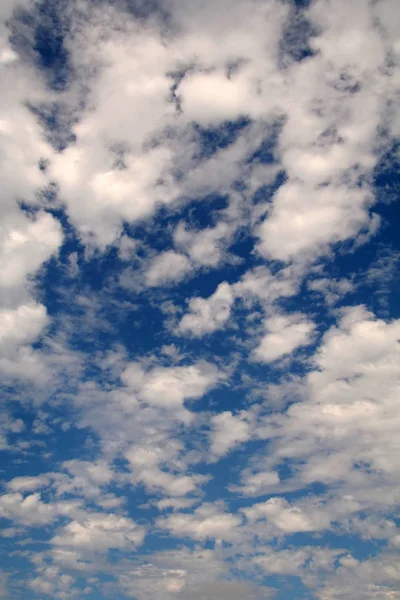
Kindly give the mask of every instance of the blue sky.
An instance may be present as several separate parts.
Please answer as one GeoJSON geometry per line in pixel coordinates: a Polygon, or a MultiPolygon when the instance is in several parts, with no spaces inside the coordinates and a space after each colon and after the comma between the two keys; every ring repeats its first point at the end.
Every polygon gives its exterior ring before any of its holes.
{"type": "Polygon", "coordinates": [[[400,162],[400,11],[395,0],[367,1],[202,0],[186,3],[170,0],[148,3],[131,0],[3,0],[0,9],[0,166],[2,186],[0,240],[0,360],[1,546],[0,599],[265,600],[399,600],[400,396],[399,166],[400,162]]]}

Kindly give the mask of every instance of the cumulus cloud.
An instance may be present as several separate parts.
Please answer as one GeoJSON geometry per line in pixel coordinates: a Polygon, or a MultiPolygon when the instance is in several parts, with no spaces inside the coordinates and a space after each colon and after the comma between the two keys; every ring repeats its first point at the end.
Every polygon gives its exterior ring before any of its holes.
{"type": "Polygon", "coordinates": [[[94,513],[92,514],[85,514],[79,521],[73,520],[60,530],[58,534],[52,539],[52,543],[57,546],[76,547],[81,550],[87,549],[92,551],[103,552],[111,548],[117,548],[134,547],[140,545],[144,539],[145,531],[130,519],[112,514],[106,514],[94,513]]]}
{"type": "Polygon", "coordinates": [[[224,282],[220,284],[215,292],[208,299],[200,298],[192,298],[189,302],[189,311],[181,320],[178,327],[179,332],[183,335],[191,335],[194,337],[202,337],[203,335],[211,333],[223,327],[229,319],[234,298],[230,285],[224,282]]]}
{"type": "Polygon", "coordinates": [[[369,192],[358,188],[349,190],[340,186],[317,189],[308,188],[302,183],[293,182],[286,184],[280,188],[276,194],[272,211],[269,217],[259,227],[258,234],[261,239],[259,249],[262,254],[280,260],[287,261],[305,253],[311,257],[317,252],[326,250],[329,244],[345,240],[351,238],[364,227],[368,227],[369,221],[368,212],[366,208],[371,200],[369,192]]]}
{"type": "MultiPolygon", "coordinates": [[[[155,491],[161,491],[168,496],[177,497],[181,497],[197,491],[198,486],[207,481],[210,477],[203,475],[192,475],[182,474],[178,472],[169,472],[165,470],[165,466],[169,463],[173,463],[173,458],[177,461],[180,448],[173,448],[173,442],[167,441],[172,447],[166,453],[161,447],[133,445],[126,453],[126,457],[131,466],[133,479],[145,485],[148,490],[155,491]]],[[[174,501],[165,499],[168,503],[160,506],[168,506],[179,507],[174,501]]]]}
{"type": "Polygon", "coordinates": [[[239,599],[244,596],[256,600],[269,596],[270,591],[266,586],[261,587],[236,578],[230,577],[222,558],[216,551],[197,548],[191,551],[185,548],[180,550],[161,552],[153,555],[151,559],[135,567],[125,571],[120,578],[120,584],[129,598],[134,594],[141,600],[151,597],[158,599],[164,598],[195,599],[210,599],[215,597],[239,599]]]}
{"type": "Polygon", "coordinates": [[[320,530],[330,526],[330,522],[328,514],[321,508],[317,507],[307,511],[296,505],[292,505],[284,499],[280,498],[272,498],[266,502],[254,505],[250,508],[244,509],[243,511],[250,522],[266,520],[267,525],[271,525],[284,533],[303,532],[320,530]]]}
{"type": "Polygon", "coordinates": [[[181,247],[187,251],[191,259],[200,265],[216,267],[222,258],[224,247],[228,242],[232,234],[232,226],[222,221],[214,227],[209,227],[199,231],[194,231],[187,229],[183,223],[180,223],[174,233],[174,241],[177,246],[181,247]]]}
{"type": "Polygon", "coordinates": [[[0,253],[2,257],[0,275],[0,282],[6,288],[23,285],[26,277],[34,273],[60,246],[62,239],[60,223],[47,213],[42,213],[33,222],[23,217],[10,223],[6,222],[4,226],[0,253]]]}
{"type": "Polygon", "coordinates": [[[43,502],[38,492],[24,496],[19,492],[15,492],[0,495],[0,513],[3,518],[29,526],[41,526],[52,521],[60,514],[66,514],[70,508],[68,504],[62,504],[57,505],[43,502]]]}
{"type": "Polygon", "coordinates": [[[152,260],[145,274],[145,279],[147,287],[153,287],[176,282],[183,278],[191,269],[191,263],[185,255],[170,250],[159,255],[152,260]]]}
{"type": "Polygon", "coordinates": [[[267,332],[263,337],[259,345],[254,351],[253,355],[255,360],[262,362],[269,363],[289,354],[300,347],[309,345],[312,341],[312,334],[315,328],[315,324],[301,315],[295,315],[285,316],[277,316],[265,320],[265,327],[267,332]]]}
{"type": "Polygon", "coordinates": [[[192,513],[175,513],[165,518],[159,518],[157,522],[159,526],[170,531],[174,535],[178,537],[189,537],[196,540],[202,540],[211,539],[232,541],[237,537],[237,527],[241,524],[242,518],[238,515],[230,514],[220,509],[216,506],[212,504],[203,504],[192,513]]]}
{"type": "Polygon", "coordinates": [[[272,548],[268,547],[261,549],[259,553],[252,559],[254,564],[261,568],[265,573],[272,574],[307,576],[305,567],[308,563],[308,571],[317,571],[320,569],[328,571],[333,571],[336,557],[341,554],[341,550],[334,550],[322,548],[318,546],[304,546],[299,549],[288,549],[275,552],[272,548]]]}
{"type": "Polygon", "coordinates": [[[211,448],[210,448],[212,455],[218,456],[222,456],[227,453],[235,446],[243,442],[248,441],[251,435],[251,427],[240,414],[234,415],[229,411],[225,411],[212,417],[211,422],[211,448]]]}
{"type": "Polygon", "coordinates": [[[277,486],[280,482],[280,478],[277,472],[272,470],[266,471],[258,471],[254,474],[250,469],[241,473],[241,485],[231,485],[230,489],[234,492],[238,491],[247,496],[259,496],[268,494],[278,487],[277,486]]]}
{"type": "Polygon", "coordinates": [[[200,361],[194,365],[164,368],[156,367],[146,372],[141,366],[135,363],[127,366],[121,376],[122,381],[138,393],[138,398],[142,401],[155,406],[177,408],[181,407],[186,400],[199,398],[220,381],[221,375],[215,366],[205,361],[200,361]]]}
{"type": "Polygon", "coordinates": [[[42,331],[47,322],[46,308],[42,305],[36,304],[30,305],[21,305],[17,308],[13,310],[6,310],[4,309],[0,311],[0,318],[1,322],[0,329],[0,345],[8,351],[10,347],[26,342],[34,341],[42,331]]]}
{"type": "Polygon", "coordinates": [[[45,474],[37,476],[23,476],[14,478],[8,482],[7,487],[13,492],[22,492],[33,491],[41,488],[49,484],[49,477],[45,474]]]}

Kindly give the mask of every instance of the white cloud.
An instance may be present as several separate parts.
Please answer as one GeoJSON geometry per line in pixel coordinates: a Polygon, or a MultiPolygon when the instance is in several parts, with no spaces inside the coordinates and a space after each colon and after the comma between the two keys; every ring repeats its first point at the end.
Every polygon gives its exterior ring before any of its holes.
{"type": "Polygon", "coordinates": [[[148,287],[154,287],[171,283],[175,283],[181,280],[185,275],[189,273],[192,267],[190,262],[186,256],[175,252],[171,250],[168,250],[155,257],[150,263],[145,274],[145,282],[148,287]]]}
{"type": "Polygon", "coordinates": [[[234,285],[235,293],[239,297],[246,303],[252,302],[256,299],[263,304],[268,304],[281,298],[293,296],[298,290],[299,281],[301,280],[301,273],[297,273],[293,268],[283,268],[274,275],[266,266],[260,266],[246,272],[241,279],[234,285]]]}
{"type": "MultiPolygon", "coordinates": [[[[241,299],[246,307],[251,307],[257,300],[266,308],[281,298],[294,295],[298,289],[301,278],[301,272],[291,267],[282,269],[273,275],[268,268],[262,266],[246,272],[240,280],[231,285],[226,282],[221,283],[213,294],[207,298],[196,297],[189,299],[189,310],[182,318],[178,326],[178,330],[181,334],[196,337],[201,337],[223,328],[228,324],[233,306],[236,299],[241,299]]],[[[298,323],[293,326],[291,337],[295,337],[295,329],[298,328],[299,332],[304,330],[303,337],[304,343],[307,336],[305,332],[310,328],[310,334],[312,329],[312,324],[304,318],[304,324],[298,323]]],[[[271,327],[283,326],[286,322],[277,320],[274,326],[274,320],[270,319],[267,324],[271,322],[271,327]]],[[[287,324],[300,319],[299,314],[292,317],[288,317],[287,324]]]]}
{"type": "Polygon", "coordinates": [[[135,479],[145,485],[148,490],[153,491],[161,491],[168,495],[180,497],[197,491],[200,484],[207,482],[210,476],[200,475],[184,475],[174,474],[161,469],[155,465],[148,467],[145,466],[135,470],[135,464],[131,457],[134,457],[134,451],[126,455],[133,466],[133,474],[135,479]]]}
{"type": "Polygon", "coordinates": [[[4,90],[0,104],[0,137],[1,141],[0,164],[0,174],[2,185],[0,208],[2,225],[0,229],[0,282],[1,346],[0,367],[3,377],[39,379],[40,370],[44,374],[40,358],[27,344],[36,340],[48,322],[45,307],[35,301],[31,281],[45,262],[57,252],[63,241],[62,229],[57,219],[43,209],[38,191],[49,183],[46,173],[39,169],[39,160],[49,160],[53,149],[44,141],[41,129],[35,117],[27,107],[28,102],[36,103],[45,97],[49,100],[52,94],[46,93],[41,81],[26,65],[7,39],[10,32],[4,25],[12,16],[12,11],[19,6],[28,6],[27,2],[3,2],[1,9],[0,40],[0,67],[4,90]],[[21,202],[34,209],[34,216],[30,215],[19,207],[21,202]]]}
{"type": "Polygon", "coordinates": [[[33,491],[41,488],[48,485],[49,481],[49,477],[45,474],[37,476],[24,476],[16,477],[7,483],[7,487],[13,492],[22,492],[33,491]]]}
{"type": "Polygon", "coordinates": [[[229,319],[234,298],[230,285],[226,282],[222,282],[214,293],[207,299],[196,297],[189,300],[189,311],[181,320],[178,327],[179,332],[183,335],[190,335],[194,337],[201,337],[224,327],[229,319]]]}
{"type": "Polygon", "coordinates": [[[111,244],[120,233],[123,220],[133,222],[153,215],[158,205],[170,203],[176,196],[178,190],[171,175],[174,153],[168,144],[143,148],[155,134],[172,121],[176,109],[168,98],[172,84],[168,72],[172,69],[173,61],[156,28],[143,28],[132,20],[124,19],[110,5],[107,10],[109,21],[109,35],[101,42],[104,11],[94,8],[89,19],[71,45],[71,58],[78,69],[95,65],[99,67],[98,76],[92,83],[90,93],[92,108],[84,113],[75,128],[77,143],[55,157],[51,166],[52,176],[60,183],[62,196],[66,200],[72,221],[85,239],[92,239],[100,245],[111,244]]]}
{"type": "Polygon", "coordinates": [[[201,475],[194,475],[182,474],[180,471],[186,467],[185,461],[179,460],[179,453],[182,449],[175,441],[168,440],[169,448],[166,450],[160,445],[151,444],[146,446],[134,445],[127,451],[125,455],[131,466],[133,481],[142,483],[149,491],[162,491],[168,496],[177,497],[181,497],[191,493],[196,492],[198,487],[209,479],[209,476],[201,475]],[[174,472],[167,471],[165,466],[170,464],[174,470],[174,472]]]}
{"type": "Polygon", "coordinates": [[[138,245],[137,241],[126,235],[122,235],[119,240],[118,243],[119,257],[123,260],[129,261],[135,254],[137,249],[138,249],[138,245]]]}
{"type": "MultiPolygon", "coordinates": [[[[152,216],[159,205],[171,205],[188,190],[190,195],[196,194],[196,188],[210,186],[202,168],[197,174],[192,157],[198,149],[188,126],[194,119],[204,123],[215,123],[219,120],[234,119],[243,112],[265,116],[265,99],[260,95],[257,70],[262,77],[275,68],[280,32],[287,10],[279,3],[263,4],[252,2],[237,2],[229,7],[229,24],[226,18],[226,5],[220,1],[216,7],[208,2],[197,8],[182,9],[171,3],[173,25],[180,30],[180,35],[164,37],[155,18],[145,29],[138,23],[122,18],[115,8],[108,7],[109,26],[107,40],[103,36],[103,11],[92,9],[90,18],[70,46],[74,66],[79,70],[98,64],[98,76],[90,82],[90,109],[83,114],[74,129],[78,142],[55,157],[50,167],[53,178],[60,184],[62,197],[66,200],[70,216],[83,237],[104,245],[110,244],[120,232],[123,220],[132,222],[152,216]],[[182,111],[177,111],[171,92],[174,80],[171,74],[186,70],[191,65],[196,67],[184,74],[175,91],[182,111]],[[245,62],[248,57],[251,67],[226,75],[230,63],[245,62]],[[192,23],[204,23],[201,33],[192,23]],[[184,179],[174,177],[178,171],[184,172],[184,179]],[[227,96],[220,93],[221,89],[233,91],[227,96]],[[218,24],[217,31],[212,23],[216,15],[218,24]],[[218,31],[218,45],[214,38],[218,31]]],[[[229,181],[233,177],[232,166],[228,164],[229,176],[226,169],[217,174],[214,168],[208,169],[218,188],[226,177],[229,181]]],[[[247,153],[245,144],[240,157],[247,153]]]]}
{"type": "Polygon", "coordinates": [[[355,284],[350,280],[345,278],[337,279],[323,277],[311,280],[307,284],[309,289],[322,295],[329,306],[333,305],[340,300],[347,294],[353,292],[355,289],[355,284]]]}
{"type": "Polygon", "coordinates": [[[353,237],[364,227],[368,227],[369,219],[366,207],[371,201],[371,196],[368,190],[358,189],[348,189],[344,187],[332,186],[319,189],[306,186],[302,183],[294,182],[281,186],[275,195],[273,209],[268,217],[259,228],[258,233],[261,239],[259,250],[265,256],[285,261],[293,259],[302,254],[308,255],[312,258],[318,253],[326,251],[329,244],[346,240],[353,237]]]}
{"type": "Polygon", "coordinates": [[[155,367],[146,372],[136,363],[127,366],[121,377],[122,381],[134,390],[141,401],[155,406],[169,408],[181,408],[185,400],[200,398],[220,380],[222,375],[215,366],[205,361],[199,361],[193,365],[166,368],[162,367],[155,367]]]}
{"type": "Polygon", "coordinates": [[[258,496],[268,494],[277,487],[280,482],[278,472],[270,470],[271,471],[261,471],[254,473],[247,471],[242,472],[241,477],[241,485],[231,485],[229,489],[234,492],[240,492],[247,496],[258,496]]]}
{"type": "Polygon", "coordinates": [[[0,369],[5,379],[27,381],[33,382],[42,385],[48,381],[51,376],[51,372],[47,363],[43,355],[39,350],[35,350],[29,346],[22,346],[7,355],[0,357],[0,369]]]}
{"type": "Polygon", "coordinates": [[[244,597],[254,600],[260,600],[267,597],[269,590],[264,587],[260,588],[250,583],[237,579],[232,575],[218,552],[197,547],[193,551],[186,548],[155,553],[144,562],[125,570],[119,581],[124,592],[129,597],[134,596],[140,600],[159,600],[176,598],[180,600],[209,600],[216,598],[238,600],[244,597]]]}
{"type": "Polygon", "coordinates": [[[24,497],[20,492],[4,494],[0,498],[0,514],[3,518],[18,522],[24,525],[33,526],[40,526],[52,521],[57,515],[57,509],[55,505],[51,504],[47,504],[41,501],[41,497],[39,493],[34,493],[24,497]]]}
{"type": "Polygon", "coordinates": [[[240,600],[243,598],[250,600],[260,600],[273,596],[274,592],[265,587],[259,588],[255,585],[246,581],[233,580],[216,583],[205,583],[200,587],[190,591],[183,590],[179,597],[186,600],[210,600],[214,598],[218,598],[218,600],[240,600]]]}
{"type": "Polygon", "coordinates": [[[14,286],[22,286],[27,276],[34,274],[37,270],[59,247],[62,241],[61,227],[58,221],[47,213],[41,213],[33,222],[22,216],[4,223],[0,243],[1,266],[0,271],[0,284],[7,288],[14,286]]]}
{"type": "Polygon", "coordinates": [[[225,411],[216,415],[211,418],[211,426],[210,439],[211,445],[210,449],[211,453],[214,457],[219,457],[225,455],[234,447],[249,440],[251,436],[251,427],[242,414],[234,415],[229,411],[225,411]]]}
{"type": "Polygon", "coordinates": [[[336,557],[341,554],[341,550],[333,550],[316,546],[302,546],[301,548],[276,551],[267,547],[263,549],[252,559],[253,563],[262,568],[263,571],[269,574],[291,575],[295,575],[306,578],[309,571],[313,572],[324,571],[333,571],[336,557]]]}
{"type": "Polygon", "coordinates": [[[75,460],[66,461],[61,465],[68,473],[53,473],[54,485],[58,495],[73,494],[77,496],[83,496],[89,499],[99,499],[101,503],[103,498],[102,489],[109,484],[113,478],[113,473],[106,461],[102,459],[92,462],[74,459],[75,460]]]}
{"type": "Polygon", "coordinates": [[[231,514],[219,509],[216,505],[206,503],[202,505],[192,513],[174,513],[165,518],[159,518],[156,523],[164,529],[169,530],[175,537],[190,537],[196,540],[216,539],[217,540],[234,540],[237,535],[237,528],[241,524],[242,520],[240,516],[231,514]]]}
{"type": "Polygon", "coordinates": [[[105,157],[101,162],[105,163],[103,169],[96,172],[88,180],[84,178],[84,174],[90,172],[93,168],[90,163],[90,149],[81,150],[71,146],[62,155],[58,155],[52,164],[52,174],[62,185],[62,189],[69,200],[69,208],[71,216],[87,240],[94,233],[99,244],[104,245],[111,244],[120,232],[123,220],[136,221],[152,216],[157,204],[171,198],[172,193],[176,194],[172,181],[166,186],[156,185],[164,170],[170,166],[171,152],[165,149],[154,149],[143,155],[135,156],[130,159],[128,168],[123,170],[111,169],[111,158],[105,157]]]}
{"type": "Polygon", "coordinates": [[[0,311],[1,322],[0,329],[0,370],[6,377],[43,381],[48,375],[46,367],[39,352],[32,349],[28,344],[36,341],[49,321],[45,307],[35,301],[32,297],[30,280],[38,270],[59,248],[63,238],[59,222],[48,213],[39,213],[33,220],[29,219],[14,207],[4,219],[0,233],[0,290],[1,294],[0,311]]]}
{"type": "Polygon", "coordinates": [[[350,596],[358,600],[365,598],[373,600],[397,600],[400,596],[398,592],[398,584],[400,576],[397,557],[389,552],[383,552],[380,556],[374,557],[364,560],[358,560],[350,554],[341,557],[336,571],[322,583],[317,591],[317,597],[321,600],[338,600],[350,596]]]}
{"type": "Polygon", "coordinates": [[[291,504],[283,498],[275,497],[264,503],[257,504],[242,510],[250,522],[254,522],[266,520],[267,524],[272,526],[285,533],[316,531],[322,530],[330,526],[330,521],[329,514],[321,507],[312,508],[306,511],[302,507],[291,504]]]}
{"type": "Polygon", "coordinates": [[[140,546],[143,541],[145,534],[145,530],[130,519],[122,516],[112,514],[90,513],[84,513],[79,520],[74,520],[64,526],[52,540],[52,543],[57,546],[75,547],[82,551],[87,550],[97,552],[104,552],[111,548],[128,548],[140,546]]]}
{"type": "Polygon", "coordinates": [[[157,508],[160,510],[164,510],[170,508],[174,510],[179,510],[183,509],[188,508],[197,503],[196,499],[190,498],[165,498],[157,502],[157,508]]]}
{"type": "MultiPolygon", "coordinates": [[[[83,386],[76,403],[85,409],[82,425],[91,427],[99,433],[105,455],[110,462],[122,454],[129,462],[129,473],[116,475],[116,481],[121,479],[130,486],[143,485],[149,493],[162,494],[168,498],[197,493],[200,486],[208,480],[209,476],[192,472],[192,464],[198,462],[196,454],[185,453],[185,445],[181,437],[194,429],[195,416],[185,404],[200,398],[225,378],[224,374],[213,365],[205,361],[198,361],[192,365],[164,367],[133,363],[127,363],[121,375],[123,386],[108,393],[92,385],[83,386]]],[[[65,465],[74,477],[70,480],[60,476],[57,481],[58,490],[93,497],[99,504],[105,492],[89,470],[96,465],[82,461],[74,461],[65,465]]],[[[110,477],[109,470],[101,468],[102,461],[97,461],[99,476],[110,477]]],[[[105,480],[100,485],[109,485],[111,479],[105,480]]]]}
{"type": "Polygon", "coordinates": [[[30,589],[35,593],[43,594],[57,598],[78,598],[81,592],[77,587],[73,587],[76,580],[70,575],[64,574],[56,567],[48,567],[42,569],[42,574],[29,580],[28,584],[30,589]]]}
{"type": "Polygon", "coordinates": [[[232,235],[232,228],[228,223],[220,222],[214,227],[209,227],[198,231],[194,231],[185,227],[185,224],[181,222],[176,229],[174,233],[174,241],[177,247],[181,248],[188,252],[191,259],[199,265],[215,267],[222,261],[224,247],[232,235]]]}
{"type": "Polygon", "coordinates": [[[8,351],[14,346],[23,343],[34,341],[38,336],[48,321],[45,306],[37,304],[32,304],[28,305],[20,305],[15,310],[7,309],[0,310],[0,350],[4,349],[8,351]]]}
{"type": "Polygon", "coordinates": [[[312,343],[312,335],[315,328],[315,324],[309,320],[305,319],[303,315],[298,315],[294,314],[289,316],[277,316],[265,320],[265,327],[267,332],[262,339],[259,345],[254,351],[253,356],[255,361],[269,363],[289,354],[300,347],[306,346],[312,343]]]}
{"type": "Polygon", "coordinates": [[[316,255],[327,251],[327,245],[354,237],[361,229],[369,226],[368,207],[372,201],[369,186],[359,187],[358,182],[361,175],[369,173],[376,163],[375,147],[379,122],[384,113],[388,95],[393,93],[393,80],[384,67],[386,59],[386,42],[381,38],[382,32],[374,23],[373,10],[368,2],[360,2],[353,8],[341,1],[333,8],[332,2],[314,2],[307,15],[320,33],[311,38],[312,47],[319,52],[311,59],[290,65],[287,92],[281,96],[281,107],[287,117],[279,140],[281,160],[288,178],[275,195],[272,207],[268,212],[268,216],[257,231],[260,238],[259,250],[263,255],[282,260],[314,259],[316,255]],[[341,39],[339,53],[336,45],[341,39]],[[379,78],[381,87],[375,85],[379,78]]]}
{"type": "Polygon", "coordinates": [[[249,88],[249,82],[240,77],[228,78],[224,72],[213,72],[211,73],[195,73],[185,77],[179,87],[179,93],[182,99],[182,107],[185,115],[188,119],[193,120],[205,126],[209,126],[224,120],[235,120],[243,116],[247,116],[249,109],[249,103],[254,112],[254,91],[249,88]]]}
{"type": "Polygon", "coordinates": [[[7,411],[3,409],[0,413],[0,449],[7,449],[9,446],[8,434],[19,433],[23,431],[25,427],[25,425],[22,419],[16,419],[11,416],[7,411]]]}
{"type": "Polygon", "coordinates": [[[186,575],[186,571],[180,568],[165,568],[149,563],[147,563],[136,568],[125,571],[120,577],[119,582],[125,594],[129,597],[133,597],[139,600],[150,598],[173,598],[185,585],[186,575]]]}
{"type": "MultiPolygon", "coordinates": [[[[0,66],[4,83],[4,93],[1,100],[1,114],[0,135],[2,142],[2,151],[0,157],[0,169],[2,180],[2,197],[1,201],[2,221],[2,229],[0,235],[0,285],[9,288],[13,286],[23,286],[26,276],[34,274],[37,270],[59,247],[62,241],[61,227],[57,220],[47,212],[39,211],[33,220],[20,210],[17,201],[22,201],[40,209],[40,202],[36,195],[37,191],[48,183],[47,175],[38,168],[39,159],[48,159],[52,153],[51,148],[44,142],[41,130],[33,115],[26,106],[26,102],[43,97],[44,89],[39,79],[17,60],[14,65],[0,66]]],[[[12,5],[6,2],[9,11],[12,5]]]]}

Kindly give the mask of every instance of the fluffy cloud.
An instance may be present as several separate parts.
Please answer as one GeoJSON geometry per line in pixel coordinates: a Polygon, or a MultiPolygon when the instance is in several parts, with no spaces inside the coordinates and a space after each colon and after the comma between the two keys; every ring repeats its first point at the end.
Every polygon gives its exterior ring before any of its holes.
{"type": "Polygon", "coordinates": [[[215,366],[204,361],[200,361],[196,364],[188,366],[164,368],[156,367],[146,372],[137,364],[128,365],[121,377],[122,381],[136,391],[140,400],[154,406],[177,408],[181,407],[185,400],[200,398],[219,381],[221,375],[215,366]]]}
{"type": "Polygon", "coordinates": [[[111,548],[121,548],[134,547],[140,545],[144,539],[145,531],[130,519],[112,514],[108,514],[93,513],[91,514],[85,514],[78,520],[73,520],[62,528],[56,536],[52,539],[52,543],[57,546],[77,547],[78,549],[99,552],[105,551],[111,548]]]}
{"type": "Polygon", "coordinates": [[[32,341],[34,341],[47,323],[47,318],[45,306],[37,304],[21,305],[17,308],[13,310],[0,310],[0,348],[4,348],[7,350],[15,345],[32,341]]]}
{"type": "Polygon", "coordinates": [[[212,417],[211,422],[211,454],[217,457],[222,456],[230,451],[234,447],[240,443],[248,441],[251,435],[251,430],[250,426],[240,414],[234,415],[229,411],[225,411],[212,417]]]}
{"type": "Polygon", "coordinates": [[[2,517],[28,526],[40,526],[50,522],[55,519],[58,515],[68,512],[69,506],[61,504],[59,506],[42,502],[40,494],[37,492],[24,497],[19,491],[13,493],[3,494],[0,498],[0,513],[2,517]]]}
{"type": "Polygon", "coordinates": [[[353,237],[364,227],[368,227],[369,221],[368,212],[366,208],[371,201],[370,193],[366,190],[356,188],[350,190],[344,187],[337,186],[323,187],[321,189],[308,187],[301,183],[295,182],[286,184],[279,189],[275,196],[273,209],[270,215],[259,228],[258,233],[261,239],[259,250],[263,255],[285,261],[292,259],[301,254],[307,254],[312,257],[317,252],[326,250],[329,244],[345,240],[353,237]]]}
{"type": "Polygon", "coordinates": [[[190,600],[207,600],[210,598],[218,597],[219,600],[238,600],[244,596],[250,600],[255,600],[268,597],[274,593],[272,591],[265,588],[260,588],[247,582],[239,581],[226,581],[228,582],[212,583],[205,583],[199,588],[188,591],[184,591],[179,595],[190,600]]]}
{"type": "Polygon", "coordinates": [[[201,598],[207,600],[215,597],[239,599],[245,596],[253,600],[258,600],[269,595],[269,590],[265,587],[260,588],[248,582],[231,577],[218,551],[197,548],[192,551],[186,548],[178,550],[156,553],[150,559],[134,568],[125,571],[120,578],[120,584],[127,596],[134,596],[140,600],[168,598],[168,600],[173,598],[197,600],[201,598]]]}
{"type": "Polygon", "coordinates": [[[203,504],[192,513],[176,513],[164,518],[160,518],[157,522],[159,526],[170,531],[175,537],[190,537],[196,540],[216,539],[217,540],[234,540],[237,535],[237,528],[241,523],[242,520],[240,516],[227,513],[212,504],[203,504]]]}
{"type": "Polygon", "coordinates": [[[183,278],[191,269],[191,264],[185,255],[170,250],[159,255],[152,260],[145,274],[145,279],[147,287],[153,287],[163,285],[172,282],[176,282],[183,278]]]}
{"type": "MultiPolygon", "coordinates": [[[[173,447],[166,451],[160,446],[155,446],[146,447],[135,445],[130,448],[126,453],[126,457],[131,466],[133,481],[142,483],[149,491],[161,491],[169,496],[176,497],[184,496],[197,491],[198,486],[207,481],[210,477],[203,475],[192,475],[182,474],[178,472],[167,472],[164,467],[170,463],[174,466],[174,459],[177,464],[180,447],[174,449],[172,441],[165,441],[173,447]]],[[[165,506],[178,507],[172,500],[167,500],[172,503],[165,506]]],[[[185,466],[184,461],[182,466],[185,466]]]]}
{"type": "Polygon", "coordinates": [[[244,470],[241,475],[241,485],[231,485],[230,490],[234,492],[238,491],[247,496],[259,496],[269,494],[274,490],[275,490],[280,482],[280,478],[277,472],[272,470],[264,471],[258,471],[254,473],[250,470],[244,470]]]}
{"type": "Polygon", "coordinates": [[[330,523],[329,515],[323,508],[317,507],[307,511],[296,505],[292,505],[284,499],[280,498],[272,498],[266,502],[254,505],[251,508],[243,509],[243,511],[250,522],[262,520],[266,520],[267,525],[271,525],[284,533],[316,531],[329,527],[330,523]]]}
{"type": "Polygon", "coordinates": [[[53,474],[55,487],[58,495],[61,496],[68,494],[81,495],[88,498],[107,501],[108,498],[102,495],[101,488],[107,486],[111,481],[113,477],[113,473],[106,461],[101,459],[95,462],[76,460],[65,461],[62,466],[67,472],[67,474],[62,473],[57,473],[53,474]]]}
{"type": "Polygon", "coordinates": [[[174,241],[176,245],[186,250],[192,260],[200,265],[214,267],[218,265],[222,258],[224,246],[229,240],[232,234],[232,226],[222,221],[214,227],[209,227],[199,231],[194,231],[187,229],[183,223],[179,224],[174,234],[174,241]]]}
{"type": "Polygon", "coordinates": [[[248,85],[248,81],[244,80],[239,76],[229,79],[224,72],[214,72],[212,73],[196,73],[185,78],[178,88],[182,99],[183,110],[187,117],[203,125],[208,126],[225,119],[234,120],[248,114],[249,104],[254,98],[254,91],[248,85]]]}
{"type": "Polygon", "coordinates": [[[62,240],[61,227],[57,220],[47,213],[42,213],[33,221],[23,217],[10,223],[6,222],[3,230],[0,250],[1,256],[0,283],[6,288],[22,285],[28,275],[32,275],[59,247],[62,240]]]}
{"type": "Polygon", "coordinates": [[[264,548],[252,559],[254,564],[261,568],[265,572],[269,574],[279,574],[288,575],[307,576],[307,571],[314,571],[322,570],[331,571],[333,570],[336,557],[342,553],[338,550],[332,550],[323,548],[316,546],[304,546],[299,549],[291,549],[276,551],[268,547],[264,548]]]}
{"type": "Polygon", "coordinates": [[[220,284],[214,294],[207,299],[201,298],[192,298],[189,302],[189,311],[181,320],[178,328],[180,333],[184,335],[191,335],[195,337],[201,337],[206,334],[211,333],[223,327],[230,317],[231,309],[234,299],[232,291],[229,285],[225,282],[220,284]]]}
{"type": "Polygon", "coordinates": [[[285,316],[277,316],[265,320],[265,327],[267,332],[263,337],[259,345],[254,351],[253,355],[255,360],[262,362],[269,363],[289,354],[300,347],[309,345],[312,341],[312,334],[315,328],[315,324],[302,316],[293,314],[289,317],[285,316]]]}
{"type": "Polygon", "coordinates": [[[339,566],[335,572],[317,592],[317,597],[323,600],[335,600],[350,595],[358,600],[365,597],[373,599],[380,599],[384,600],[391,599],[397,600],[399,596],[398,591],[398,586],[399,574],[397,564],[396,557],[389,553],[383,553],[383,556],[360,561],[356,559],[350,554],[341,557],[339,566]]]}
{"type": "Polygon", "coordinates": [[[13,478],[9,483],[8,481],[7,487],[13,492],[22,492],[33,491],[45,486],[49,484],[49,477],[45,474],[38,476],[25,476],[17,477],[13,478]]]}
{"type": "Polygon", "coordinates": [[[23,431],[25,427],[24,423],[22,419],[16,419],[11,416],[7,411],[3,410],[0,414],[0,448],[5,449],[9,447],[9,443],[8,436],[13,434],[18,433],[23,431]]]}

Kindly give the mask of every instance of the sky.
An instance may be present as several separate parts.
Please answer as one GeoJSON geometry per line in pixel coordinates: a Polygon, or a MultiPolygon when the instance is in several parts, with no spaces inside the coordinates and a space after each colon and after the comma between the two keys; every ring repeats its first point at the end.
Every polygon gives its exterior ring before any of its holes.
{"type": "Polygon", "coordinates": [[[0,6],[0,384],[0,598],[6,600],[400,600],[400,208],[400,8],[397,0],[2,0],[0,6]]]}

